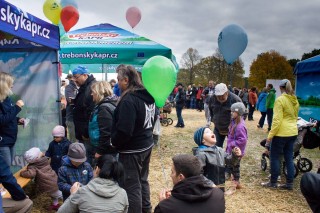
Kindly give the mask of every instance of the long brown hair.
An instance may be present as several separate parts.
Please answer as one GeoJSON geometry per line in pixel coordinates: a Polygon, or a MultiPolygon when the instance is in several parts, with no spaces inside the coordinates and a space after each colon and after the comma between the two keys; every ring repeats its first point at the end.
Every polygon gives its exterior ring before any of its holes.
{"type": "Polygon", "coordinates": [[[229,127],[229,129],[231,130],[230,133],[231,131],[231,136],[234,136],[237,126],[241,121],[241,116],[237,113],[238,114],[237,118],[233,119],[232,117],[229,127]],[[236,121],[235,122],[235,124],[236,125],[232,126],[232,120],[236,121]]]}

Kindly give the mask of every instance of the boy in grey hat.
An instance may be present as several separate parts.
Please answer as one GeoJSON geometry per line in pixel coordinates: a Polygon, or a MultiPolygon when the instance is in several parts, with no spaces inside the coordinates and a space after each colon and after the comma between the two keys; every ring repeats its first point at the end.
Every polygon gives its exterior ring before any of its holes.
{"type": "Polygon", "coordinates": [[[59,170],[58,175],[58,182],[59,190],[62,191],[63,196],[63,200],[66,200],[70,195],[70,191],[73,184],[77,182],[81,185],[86,185],[93,177],[93,170],[89,163],[86,162],[87,159],[86,154],[86,150],[83,144],[75,142],[70,145],[68,150],[68,154],[62,158],[62,165],[59,170]]]}

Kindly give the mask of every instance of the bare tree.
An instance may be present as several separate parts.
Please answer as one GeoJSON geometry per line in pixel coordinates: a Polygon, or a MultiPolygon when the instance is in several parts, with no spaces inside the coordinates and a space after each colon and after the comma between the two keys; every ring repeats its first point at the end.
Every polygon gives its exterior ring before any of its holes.
{"type": "Polygon", "coordinates": [[[189,72],[189,84],[192,84],[194,79],[195,73],[195,66],[200,62],[201,58],[198,51],[196,49],[190,48],[183,54],[181,61],[182,67],[188,70],[189,72]]]}

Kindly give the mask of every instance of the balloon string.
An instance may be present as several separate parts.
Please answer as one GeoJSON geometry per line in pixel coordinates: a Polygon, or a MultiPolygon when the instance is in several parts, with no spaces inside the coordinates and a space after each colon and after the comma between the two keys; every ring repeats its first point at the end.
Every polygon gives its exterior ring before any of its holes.
{"type": "Polygon", "coordinates": [[[170,187],[168,185],[168,181],[166,177],[166,174],[164,168],[164,162],[162,156],[163,156],[160,150],[160,136],[159,138],[158,145],[156,145],[158,149],[158,154],[160,159],[160,163],[162,168],[162,171],[164,178],[166,186],[166,188],[170,187]]]}

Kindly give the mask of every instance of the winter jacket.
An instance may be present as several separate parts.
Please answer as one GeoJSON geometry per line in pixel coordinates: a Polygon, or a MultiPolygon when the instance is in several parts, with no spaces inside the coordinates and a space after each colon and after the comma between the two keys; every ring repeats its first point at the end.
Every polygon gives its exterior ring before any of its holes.
{"type": "Polygon", "coordinates": [[[186,94],[184,90],[182,89],[184,88],[179,88],[175,98],[176,106],[176,108],[183,108],[185,106],[186,98],[186,94]]]}
{"type": "Polygon", "coordinates": [[[59,209],[57,213],[83,213],[87,212],[102,213],[127,213],[129,205],[127,195],[125,190],[120,187],[115,181],[107,179],[97,177],[89,182],[86,186],[80,187],[78,191],[67,199],[59,209]]]}
{"type": "Polygon", "coordinates": [[[268,138],[273,138],[274,136],[287,137],[294,136],[298,135],[297,121],[299,108],[299,104],[296,96],[283,93],[281,96],[276,99],[274,106],[274,112],[271,129],[268,135],[268,138]]]}
{"type": "Polygon", "coordinates": [[[266,105],[267,95],[269,95],[265,92],[261,92],[258,99],[257,105],[257,109],[261,112],[266,112],[267,110],[266,105]]]}
{"type": "Polygon", "coordinates": [[[251,91],[249,93],[249,103],[252,105],[256,105],[257,101],[258,98],[256,93],[251,91]]]}
{"type": "Polygon", "coordinates": [[[75,99],[75,103],[73,111],[73,119],[75,127],[76,137],[78,140],[83,141],[83,137],[88,138],[89,138],[88,129],[88,124],[90,116],[95,105],[93,101],[93,99],[91,95],[91,85],[96,81],[94,77],[90,74],[84,84],[79,87],[78,93],[75,99]]]}
{"type": "Polygon", "coordinates": [[[12,199],[15,200],[22,200],[26,199],[26,194],[17,182],[16,178],[15,178],[10,170],[10,168],[7,164],[6,162],[0,154],[0,182],[3,186],[10,194],[12,199]]]}
{"type": "Polygon", "coordinates": [[[58,171],[62,164],[62,157],[68,154],[69,145],[72,143],[65,137],[64,137],[61,142],[55,142],[54,140],[49,143],[49,145],[48,149],[45,154],[45,156],[51,158],[51,160],[50,164],[53,170],[58,174],[58,171]]]}
{"type": "Polygon", "coordinates": [[[276,97],[276,90],[274,88],[270,89],[270,90],[267,97],[266,104],[266,108],[269,109],[271,108],[272,109],[274,108],[274,104],[276,97]]]}
{"type": "Polygon", "coordinates": [[[119,97],[121,96],[121,88],[120,90],[119,85],[117,82],[114,86],[113,91],[114,94],[119,97]]]}
{"type": "Polygon", "coordinates": [[[96,152],[101,155],[105,154],[109,154],[116,153],[116,149],[111,146],[111,134],[113,118],[113,114],[115,109],[117,100],[116,96],[110,96],[112,97],[107,97],[101,101],[98,105],[96,105],[93,111],[89,121],[89,129],[90,143],[96,148],[96,152]]]}
{"type": "Polygon", "coordinates": [[[243,103],[249,103],[249,97],[247,96],[249,96],[248,93],[249,92],[244,92],[242,96],[242,99],[243,103]]]}
{"type": "Polygon", "coordinates": [[[203,171],[203,175],[217,185],[224,184],[225,182],[225,168],[226,164],[229,165],[236,165],[239,161],[238,157],[233,154],[227,154],[221,147],[215,146],[210,147],[203,145],[200,146],[192,149],[195,156],[199,159],[203,171]]]}
{"type": "Polygon", "coordinates": [[[18,128],[18,123],[19,117],[18,119],[17,115],[21,110],[22,109],[18,106],[13,104],[10,98],[8,96],[7,98],[2,101],[4,102],[0,102],[0,147],[10,147],[14,146],[15,143],[17,138],[18,128]]]}
{"type": "Polygon", "coordinates": [[[218,188],[214,188],[210,185],[207,184],[202,176],[195,176],[187,178],[175,184],[171,192],[171,196],[167,199],[162,200],[155,208],[154,212],[157,213],[221,213],[225,212],[225,204],[224,193],[218,188]]]}
{"type": "Polygon", "coordinates": [[[89,163],[85,162],[79,166],[77,167],[74,166],[68,156],[64,156],[62,159],[62,165],[59,170],[58,175],[58,186],[60,191],[62,191],[63,196],[63,200],[66,200],[70,194],[70,190],[72,186],[75,182],[79,182],[80,184],[85,185],[93,178],[93,170],[89,163]]]}
{"type": "Polygon", "coordinates": [[[137,153],[145,151],[149,149],[153,146],[153,138],[152,136],[154,124],[156,119],[155,106],[154,100],[152,96],[148,93],[146,89],[138,89],[133,92],[129,92],[122,97],[121,98],[114,112],[114,119],[113,121],[111,141],[113,146],[115,146],[120,153],[137,153]]]}
{"type": "Polygon", "coordinates": [[[68,85],[66,86],[65,91],[65,96],[67,101],[66,112],[66,120],[68,121],[72,121],[73,123],[73,111],[74,105],[69,102],[70,98],[74,99],[76,97],[78,90],[78,89],[74,81],[72,80],[70,80],[68,85]]]}
{"type": "Polygon", "coordinates": [[[241,117],[240,119],[240,123],[236,125],[236,124],[234,120],[232,120],[229,128],[229,132],[227,142],[226,152],[231,155],[233,148],[238,147],[239,147],[242,153],[242,156],[244,156],[245,152],[245,150],[248,138],[247,133],[247,129],[246,129],[244,120],[241,117]],[[232,131],[232,130],[235,126],[235,130],[233,134],[232,131]]]}
{"type": "Polygon", "coordinates": [[[198,87],[196,98],[198,100],[202,99],[202,95],[203,89],[199,88],[198,87]]]}
{"type": "Polygon", "coordinates": [[[231,106],[232,104],[237,102],[241,102],[241,99],[233,93],[229,92],[228,97],[226,102],[222,103],[221,103],[217,100],[215,95],[210,98],[209,105],[211,120],[214,124],[217,129],[218,129],[219,133],[223,135],[227,135],[228,133],[228,128],[230,123],[231,113],[231,106]]]}
{"type": "Polygon", "coordinates": [[[35,182],[39,191],[42,193],[48,193],[50,194],[55,192],[58,191],[57,178],[58,180],[57,175],[52,169],[49,163],[49,161],[47,157],[43,156],[43,157],[37,159],[35,162],[31,163],[27,166],[27,170],[21,171],[20,175],[23,177],[28,178],[35,178],[35,182]]]}

